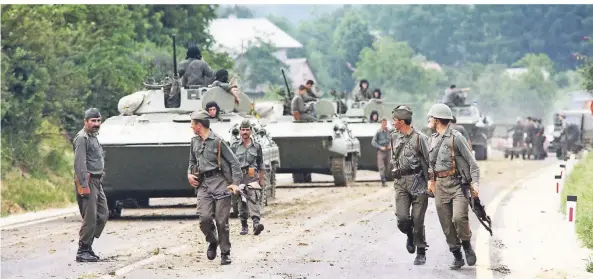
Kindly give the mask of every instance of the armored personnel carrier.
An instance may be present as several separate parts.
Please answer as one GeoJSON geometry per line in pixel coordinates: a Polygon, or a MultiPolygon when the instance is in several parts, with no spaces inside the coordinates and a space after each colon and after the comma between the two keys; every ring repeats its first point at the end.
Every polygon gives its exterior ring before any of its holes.
{"type": "Polygon", "coordinates": [[[453,115],[457,120],[457,124],[461,125],[469,132],[473,152],[474,150],[476,160],[487,160],[488,156],[488,142],[492,137],[495,127],[489,117],[482,116],[477,106],[473,104],[458,105],[460,104],[451,107],[453,115]]]}
{"type": "MultiPolygon", "coordinates": [[[[262,198],[260,202],[262,206],[268,205],[268,201],[275,199],[276,185],[276,170],[280,165],[280,155],[278,146],[266,130],[264,125],[262,125],[255,117],[249,117],[252,128],[252,136],[253,140],[262,146],[263,159],[265,167],[265,185],[262,191],[262,198]]],[[[234,142],[241,141],[239,130],[239,122],[233,125],[230,131],[231,137],[229,143],[230,145],[234,142]]],[[[238,212],[237,207],[234,212],[238,212]]]]}

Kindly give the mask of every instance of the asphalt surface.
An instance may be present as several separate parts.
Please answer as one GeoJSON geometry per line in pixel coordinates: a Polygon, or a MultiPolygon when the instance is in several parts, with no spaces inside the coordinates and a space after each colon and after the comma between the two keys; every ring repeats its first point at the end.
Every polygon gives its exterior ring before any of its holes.
{"type": "MultiPolygon", "coordinates": [[[[476,278],[476,269],[486,269],[496,278],[502,278],[512,272],[500,264],[498,249],[505,249],[494,236],[489,240],[491,265],[467,267],[454,271],[448,267],[452,260],[435,211],[434,200],[430,199],[425,222],[428,245],[427,262],[424,266],[413,266],[414,255],[409,254],[405,248],[405,236],[397,229],[394,211],[394,192],[392,187],[382,187],[376,182],[361,182],[352,187],[277,189],[276,199],[264,209],[263,222],[265,229],[260,236],[253,236],[250,222],[250,234],[239,236],[240,225],[238,219],[231,219],[231,266],[221,266],[219,254],[213,262],[206,259],[205,251],[207,245],[199,228],[195,212],[195,199],[151,199],[151,208],[123,210],[123,218],[109,221],[103,234],[92,247],[104,261],[96,263],[75,263],[80,216],[76,216],[9,230],[2,231],[1,278],[277,278],[394,278],[394,274],[402,278],[476,278]]],[[[490,160],[480,162],[482,180],[480,196],[486,205],[500,191],[547,165],[554,163],[555,159],[541,161],[505,160],[500,153],[492,152],[490,160]]],[[[478,234],[487,234],[470,211],[474,243],[478,234]]],[[[278,175],[279,185],[291,185],[290,175],[278,175]]],[[[359,179],[372,179],[379,175],[373,172],[359,172],[359,179]]],[[[330,181],[330,176],[314,175],[312,179],[330,181]]],[[[496,225],[497,216],[491,216],[496,225]]]]}

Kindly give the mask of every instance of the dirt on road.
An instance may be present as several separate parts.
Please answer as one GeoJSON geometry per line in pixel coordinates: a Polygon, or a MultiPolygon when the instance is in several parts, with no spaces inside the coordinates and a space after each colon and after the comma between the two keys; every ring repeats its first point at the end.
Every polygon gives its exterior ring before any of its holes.
{"type": "MultiPolygon", "coordinates": [[[[429,245],[426,266],[412,266],[414,256],[405,251],[405,236],[397,228],[394,214],[393,187],[382,187],[377,183],[358,183],[354,186],[342,188],[277,189],[276,199],[265,208],[262,222],[266,227],[260,236],[253,236],[251,225],[249,235],[239,236],[240,225],[237,219],[231,219],[231,256],[233,263],[229,266],[220,266],[220,256],[213,261],[206,260],[205,250],[207,245],[199,227],[195,212],[195,199],[152,199],[150,209],[124,209],[123,218],[109,221],[103,236],[95,241],[93,248],[105,261],[97,263],[75,263],[80,217],[77,216],[2,232],[2,278],[251,278],[393,278],[394,273],[409,278],[475,278],[475,267],[466,267],[459,271],[450,271],[447,265],[452,261],[431,198],[426,218],[426,232],[429,245]]],[[[501,188],[509,187],[517,180],[552,162],[540,161],[504,160],[499,153],[488,161],[479,162],[482,174],[481,197],[486,204],[501,188]]],[[[361,179],[375,178],[378,174],[371,172],[358,172],[361,179]]],[[[281,185],[290,185],[289,175],[279,175],[278,180],[281,185]]],[[[481,229],[474,216],[470,216],[474,233],[481,229]]],[[[329,180],[328,176],[314,175],[313,180],[329,180]]]]}

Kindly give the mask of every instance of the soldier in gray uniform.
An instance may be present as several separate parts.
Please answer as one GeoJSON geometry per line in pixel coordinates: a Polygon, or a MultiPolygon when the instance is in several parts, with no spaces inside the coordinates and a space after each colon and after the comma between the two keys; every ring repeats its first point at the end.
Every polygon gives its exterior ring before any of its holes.
{"type": "Polygon", "coordinates": [[[196,136],[191,139],[189,158],[188,179],[190,185],[197,188],[197,210],[200,217],[200,228],[209,244],[207,251],[207,258],[211,260],[215,259],[218,244],[220,244],[221,256],[221,265],[231,264],[230,253],[231,245],[229,235],[229,218],[231,203],[231,196],[229,192],[238,193],[239,189],[237,185],[241,182],[242,176],[239,162],[227,144],[209,128],[210,122],[208,113],[200,109],[191,115],[191,127],[196,136]]]}
{"type": "Polygon", "coordinates": [[[76,257],[76,262],[95,262],[100,259],[92,250],[92,245],[94,238],[99,238],[106,224],[109,214],[106,198],[101,183],[104,172],[104,155],[102,147],[98,141],[97,136],[101,123],[101,115],[98,109],[92,108],[85,111],[84,128],[78,132],[73,141],[74,157],[74,174],[76,197],[79,208],[83,221],[79,233],[78,251],[76,257]]]}
{"type": "Polygon", "coordinates": [[[228,71],[224,69],[220,69],[222,70],[218,70],[215,74],[215,78],[212,84],[210,85],[213,87],[219,87],[223,89],[227,92],[231,94],[234,98],[235,103],[238,104],[239,102],[239,91],[237,86],[235,85],[229,85],[228,71]]]}
{"type": "Polygon", "coordinates": [[[381,121],[381,126],[380,128],[373,137],[371,142],[372,146],[377,149],[377,165],[380,175],[381,182],[383,187],[387,186],[386,182],[385,171],[386,168],[389,168],[391,149],[390,140],[390,136],[393,130],[388,128],[387,123],[387,119],[383,118],[381,121]]]}
{"type": "Polygon", "coordinates": [[[312,86],[314,85],[314,81],[312,80],[308,80],[305,85],[307,94],[303,95],[303,98],[305,102],[311,101],[315,101],[319,99],[319,97],[313,90],[312,86]]]}
{"type": "Polygon", "coordinates": [[[240,125],[241,142],[235,142],[231,145],[231,149],[239,160],[243,176],[240,187],[251,201],[247,200],[243,200],[239,206],[239,215],[242,227],[240,234],[245,236],[248,232],[248,226],[247,219],[249,214],[253,222],[253,227],[254,235],[258,235],[264,230],[264,225],[259,223],[261,218],[260,213],[261,210],[259,200],[261,197],[261,190],[264,186],[265,180],[264,176],[265,172],[263,160],[262,146],[252,140],[251,135],[251,124],[249,120],[245,118],[240,125]],[[255,192],[260,189],[260,198],[255,192]],[[256,201],[255,205],[252,201],[256,201]]]}
{"type": "Polygon", "coordinates": [[[178,71],[180,76],[182,77],[182,87],[188,88],[193,85],[197,85],[206,86],[211,84],[214,77],[214,73],[205,61],[201,60],[202,58],[200,50],[195,45],[191,45],[187,50],[186,56],[186,60],[179,63],[179,67],[178,71]]]}
{"type": "Polygon", "coordinates": [[[356,102],[370,100],[372,97],[372,92],[371,94],[369,87],[368,89],[369,83],[367,80],[364,79],[359,82],[359,87],[355,89],[354,96],[354,98],[356,102]]]}
{"type": "Polygon", "coordinates": [[[428,167],[428,151],[427,136],[418,131],[411,126],[413,112],[408,106],[400,105],[393,110],[393,115],[394,127],[400,133],[394,133],[391,139],[392,151],[392,158],[395,167],[394,172],[395,204],[398,227],[402,233],[407,235],[406,249],[412,254],[417,249],[417,254],[413,264],[417,265],[423,265],[426,261],[426,247],[428,246],[426,242],[424,221],[428,203],[427,189],[428,167]]]}
{"type": "Polygon", "coordinates": [[[467,190],[463,188],[469,185],[474,196],[478,196],[479,186],[479,169],[476,161],[464,137],[457,131],[450,128],[449,123],[452,118],[452,111],[446,104],[435,104],[429,111],[429,126],[435,131],[429,141],[429,163],[430,167],[428,188],[430,192],[434,194],[437,213],[450,250],[454,256],[454,260],[450,268],[459,269],[465,264],[460,247],[463,247],[468,265],[473,266],[476,262],[476,256],[470,242],[472,234],[469,225],[468,208],[469,204],[465,195],[467,190]]]}
{"type": "Polygon", "coordinates": [[[294,96],[294,97],[291,103],[291,111],[293,112],[293,116],[296,113],[300,114],[300,120],[307,121],[317,121],[317,118],[316,118],[308,112],[310,111],[305,105],[303,97],[306,93],[306,87],[300,84],[299,89],[299,94],[294,96]]]}

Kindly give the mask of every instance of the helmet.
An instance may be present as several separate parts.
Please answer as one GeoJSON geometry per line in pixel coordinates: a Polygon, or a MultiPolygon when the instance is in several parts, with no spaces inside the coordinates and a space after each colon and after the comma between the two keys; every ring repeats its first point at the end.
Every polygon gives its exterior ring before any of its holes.
{"type": "Polygon", "coordinates": [[[241,122],[240,127],[241,128],[251,128],[251,123],[249,119],[245,119],[241,122]]]}
{"type": "Polygon", "coordinates": [[[439,103],[432,106],[428,113],[428,116],[441,119],[447,119],[452,120],[453,118],[451,109],[446,105],[444,104],[439,103]]]}

